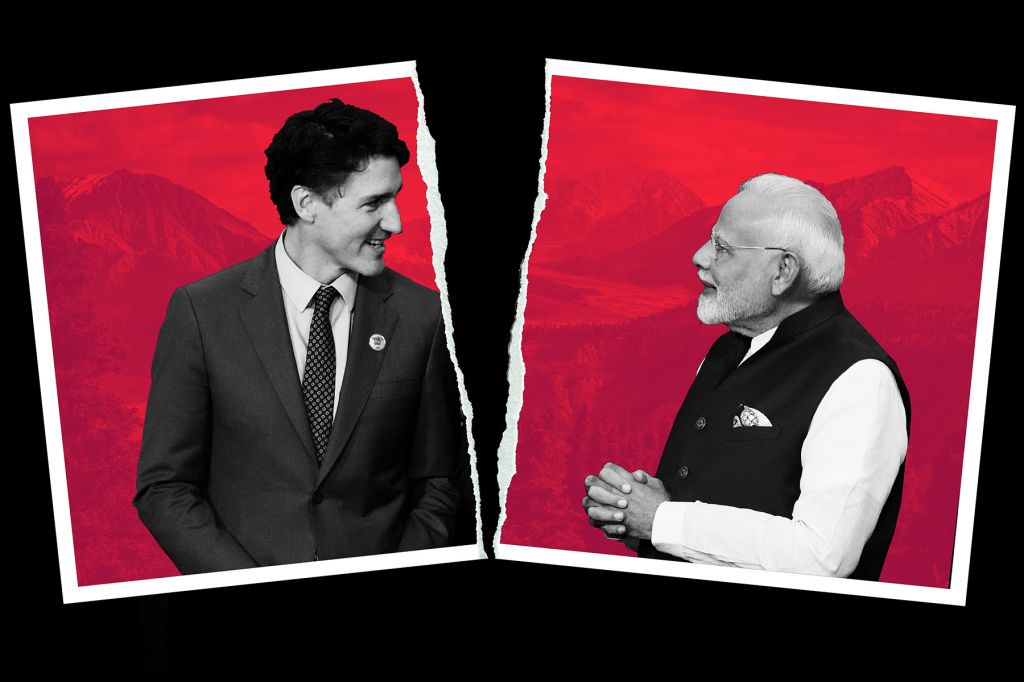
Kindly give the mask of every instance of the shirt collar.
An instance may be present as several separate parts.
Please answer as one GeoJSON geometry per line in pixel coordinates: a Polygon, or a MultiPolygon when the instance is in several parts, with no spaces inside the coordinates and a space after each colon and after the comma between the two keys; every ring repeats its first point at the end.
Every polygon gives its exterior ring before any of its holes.
{"type": "MultiPolygon", "coordinates": [[[[275,256],[280,282],[287,298],[296,309],[301,312],[310,306],[311,300],[322,284],[311,277],[299,268],[287,253],[284,246],[285,232],[280,235],[275,248],[275,256]]],[[[354,308],[357,289],[357,274],[346,271],[329,285],[336,289],[350,311],[354,308]]]]}
{"type": "Polygon", "coordinates": [[[767,344],[778,329],[778,325],[752,338],[749,354],[755,353],[767,344]]]}
{"type": "Polygon", "coordinates": [[[741,365],[744,362],[768,343],[771,339],[779,327],[777,326],[752,338],[750,342],[750,347],[740,362],[741,365]]]}

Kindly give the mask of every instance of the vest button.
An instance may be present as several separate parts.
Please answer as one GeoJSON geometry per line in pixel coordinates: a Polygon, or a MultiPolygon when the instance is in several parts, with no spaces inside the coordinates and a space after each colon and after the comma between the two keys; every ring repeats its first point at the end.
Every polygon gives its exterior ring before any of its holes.
{"type": "Polygon", "coordinates": [[[696,421],[695,425],[698,430],[704,429],[708,421],[703,417],[699,417],[696,421]]]}
{"type": "Polygon", "coordinates": [[[316,492],[313,496],[312,501],[314,505],[320,505],[324,501],[324,497],[320,492],[316,492]]]}
{"type": "Polygon", "coordinates": [[[688,475],[688,467],[684,466],[681,466],[677,471],[679,478],[686,478],[688,475]]]}

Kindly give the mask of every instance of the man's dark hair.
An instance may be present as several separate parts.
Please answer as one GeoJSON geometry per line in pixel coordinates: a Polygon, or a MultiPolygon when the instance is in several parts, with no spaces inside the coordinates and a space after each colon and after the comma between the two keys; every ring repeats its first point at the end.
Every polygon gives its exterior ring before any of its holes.
{"type": "Polygon", "coordinates": [[[394,157],[401,166],[408,162],[410,155],[407,145],[398,137],[397,127],[375,113],[333,98],[312,110],[299,112],[290,116],[265,151],[267,159],[265,173],[269,182],[270,194],[283,224],[290,225],[299,220],[291,200],[291,190],[296,185],[305,186],[323,197],[330,204],[328,190],[343,184],[351,172],[364,170],[370,158],[375,156],[394,157]]]}

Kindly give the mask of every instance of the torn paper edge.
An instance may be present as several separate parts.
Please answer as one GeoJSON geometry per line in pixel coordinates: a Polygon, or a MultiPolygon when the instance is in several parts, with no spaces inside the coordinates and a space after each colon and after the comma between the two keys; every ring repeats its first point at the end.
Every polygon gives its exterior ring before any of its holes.
{"type": "MultiPolygon", "coordinates": [[[[710,580],[959,605],[965,606],[975,513],[999,271],[1008,192],[1009,172],[1016,107],[1009,105],[680,72],[550,59],[546,60],[547,104],[542,155],[541,182],[546,162],[552,75],[598,80],[818,102],[995,120],[997,127],[973,361],[950,584],[948,588],[857,581],[718,567],[582,552],[513,545],[500,545],[500,529],[505,517],[506,486],[502,494],[502,513],[495,543],[495,555],[503,559],[710,580]]],[[[518,315],[510,349],[510,393],[506,432],[498,451],[511,459],[509,481],[515,470],[514,456],[517,434],[511,425],[517,425],[522,403],[522,381],[525,371],[521,353],[522,317],[525,307],[526,266],[536,233],[537,218],[546,198],[541,187],[538,197],[538,213],[524,263],[518,315]],[[512,392],[513,358],[519,360],[514,368],[520,391],[512,392]]]]}
{"type": "MultiPolygon", "coordinates": [[[[28,122],[30,118],[121,108],[143,106],[398,79],[411,78],[419,96],[413,61],[309,72],[17,103],[12,103],[10,107],[38,374],[62,598],[64,603],[71,603],[314,577],[480,559],[487,555],[482,552],[478,497],[477,546],[470,545],[199,574],[161,577],[84,586],[78,584],[65,460],[59,412],[53,353],[28,122]]],[[[418,116],[423,117],[422,100],[418,99],[418,116]]],[[[452,338],[449,325],[448,345],[451,353],[452,338]]],[[[433,144],[430,140],[430,155],[433,162],[433,144]]]]}
{"type": "Polygon", "coordinates": [[[494,552],[496,558],[501,558],[501,531],[507,516],[506,506],[508,490],[516,470],[516,452],[518,441],[518,423],[523,404],[526,369],[522,351],[522,342],[527,300],[528,276],[528,265],[537,233],[537,227],[546,204],[545,179],[550,118],[551,90],[551,59],[545,61],[545,114],[541,139],[541,150],[537,197],[535,202],[531,233],[521,267],[519,296],[509,344],[508,395],[506,406],[506,427],[499,444],[497,456],[497,480],[499,487],[499,499],[500,511],[494,538],[494,552]]]}
{"type": "Polygon", "coordinates": [[[477,469],[477,460],[472,430],[473,412],[466,388],[464,377],[456,356],[451,308],[447,287],[444,261],[448,242],[444,210],[439,188],[439,182],[435,152],[435,142],[426,123],[424,99],[414,64],[412,72],[412,78],[418,102],[417,127],[417,161],[421,175],[426,185],[427,209],[430,221],[430,239],[436,283],[439,289],[448,351],[455,370],[461,405],[465,419],[463,424],[466,434],[475,502],[476,546],[479,553],[478,558],[487,558],[483,542],[480,491],[477,469]]]}

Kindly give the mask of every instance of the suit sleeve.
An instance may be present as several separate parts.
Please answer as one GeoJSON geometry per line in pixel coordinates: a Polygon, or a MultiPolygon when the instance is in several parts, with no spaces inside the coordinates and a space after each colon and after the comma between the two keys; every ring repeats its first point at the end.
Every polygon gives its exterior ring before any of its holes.
{"type": "Polygon", "coordinates": [[[205,497],[209,467],[212,422],[210,389],[199,325],[192,302],[186,290],[182,287],[172,295],[158,339],[152,367],[152,382],[147,406],[137,478],[137,491],[133,501],[144,524],[182,573],[196,573],[253,567],[257,564],[221,524],[214,509],[205,497]]]}
{"type": "Polygon", "coordinates": [[[411,499],[408,519],[398,546],[399,551],[444,547],[463,541],[460,530],[466,525],[459,509],[464,510],[469,467],[464,424],[454,370],[446,343],[443,318],[439,313],[422,384],[417,421],[409,463],[409,476],[411,499]]]}

